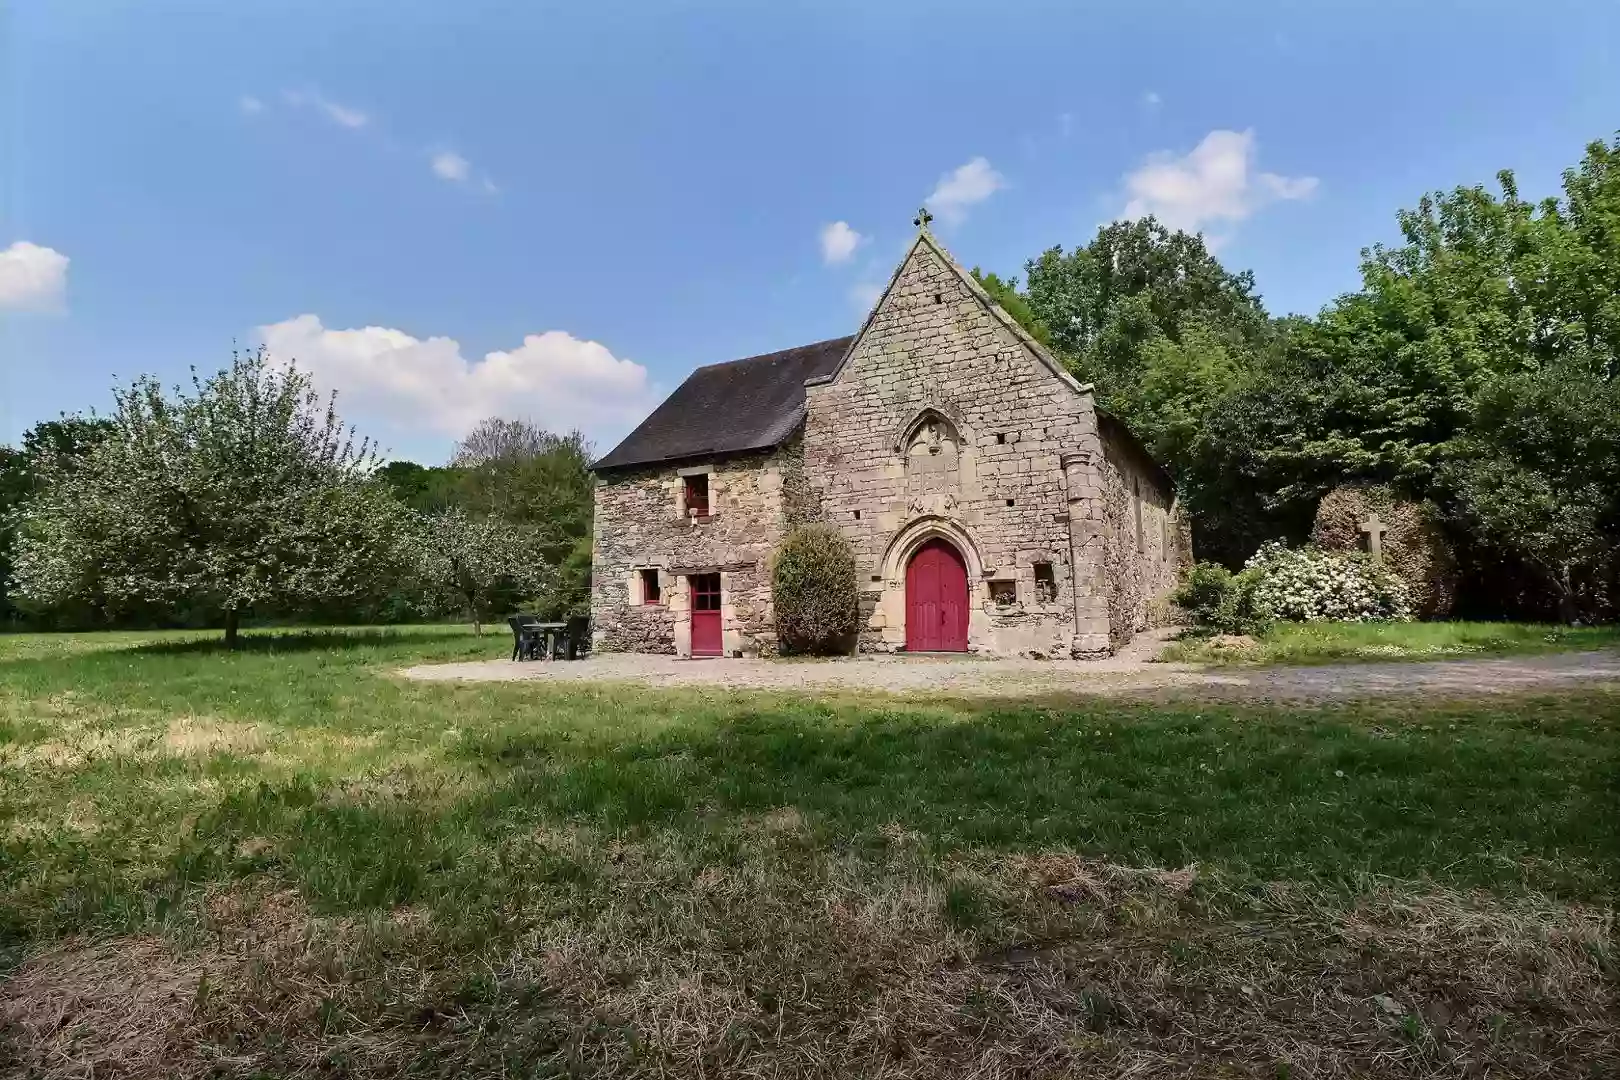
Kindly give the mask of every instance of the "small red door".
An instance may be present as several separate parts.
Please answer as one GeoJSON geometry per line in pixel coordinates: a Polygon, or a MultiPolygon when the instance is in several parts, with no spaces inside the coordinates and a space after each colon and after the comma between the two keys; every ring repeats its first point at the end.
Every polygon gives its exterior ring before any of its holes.
{"type": "Polygon", "coordinates": [[[720,574],[714,573],[689,576],[691,596],[691,651],[693,656],[718,656],[723,655],[721,623],[721,595],[720,574]]]}
{"type": "Polygon", "coordinates": [[[906,625],[907,650],[913,652],[948,651],[966,651],[968,632],[968,588],[966,567],[956,547],[941,539],[932,539],[918,549],[907,568],[906,585],[907,620],[906,625]]]}

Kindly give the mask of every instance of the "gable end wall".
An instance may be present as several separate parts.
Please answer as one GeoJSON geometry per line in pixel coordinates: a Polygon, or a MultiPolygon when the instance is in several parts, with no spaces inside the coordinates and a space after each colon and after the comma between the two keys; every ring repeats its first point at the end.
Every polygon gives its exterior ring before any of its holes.
{"type": "Polygon", "coordinates": [[[855,546],[863,595],[863,649],[891,650],[905,647],[904,547],[929,535],[944,535],[964,551],[969,568],[969,648],[995,654],[1070,655],[1080,637],[1086,654],[1106,653],[1110,634],[1102,585],[1102,531],[1094,484],[1074,492],[1086,479],[1064,463],[1077,455],[1091,463],[1103,458],[1091,396],[1045,366],[996,316],[929,243],[916,245],[840,370],[829,382],[809,385],[804,450],[806,474],[817,489],[824,519],[840,528],[855,546]],[[942,453],[944,476],[930,474],[938,463],[895,446],[922,410],[937,409],[961,444],[942,453]],[[1057,595],[1043,598],[1037,590],[1035,563],[1051,564],[1057,595]],[[1013,603],[992,602],[990,582],[1011,583],[1013,603]]]}

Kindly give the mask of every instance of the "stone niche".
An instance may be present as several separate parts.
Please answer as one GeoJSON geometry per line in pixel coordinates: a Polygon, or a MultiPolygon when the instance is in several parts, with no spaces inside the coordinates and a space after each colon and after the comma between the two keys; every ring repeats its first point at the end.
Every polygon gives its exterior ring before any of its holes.
{"type": "Polygon", "coordinates": [[[934,507],[937,501],[950,495],[953,503],[961,491],[963,451],[963,439],[959,426],[939,410],[930,408],[922,411],[909,425],[901,440],[900,450],[904,473],[904,493],[909,506],[934,507]]]}

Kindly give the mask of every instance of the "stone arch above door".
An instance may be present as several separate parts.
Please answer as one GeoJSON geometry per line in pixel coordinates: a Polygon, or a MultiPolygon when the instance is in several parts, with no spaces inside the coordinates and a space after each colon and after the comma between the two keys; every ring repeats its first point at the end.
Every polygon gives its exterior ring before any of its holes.
{"type": "Polygon", "coordinates": [[[884,581],[892,583],[903,583],[906,567],[911,557],[922,544],[933,538],[943,538],[957,547],[966,564],[970,586],[984,577],[985,568],[976,542],[959,521],[938,515],[924,515],[909,522],[897,532],[886,547],[881,564],[884,581]]]}

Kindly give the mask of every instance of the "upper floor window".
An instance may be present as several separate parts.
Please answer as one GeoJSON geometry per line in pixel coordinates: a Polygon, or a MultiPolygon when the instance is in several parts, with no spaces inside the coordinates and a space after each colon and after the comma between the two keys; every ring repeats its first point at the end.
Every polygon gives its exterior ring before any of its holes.
{"type": "Polygon", "coordinates": [[[689,516],[708,516],[710,512],[709,485],[709,476],[705,473],[684,476],[684,504],[689,516]]]}

